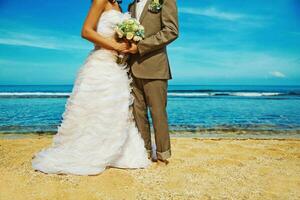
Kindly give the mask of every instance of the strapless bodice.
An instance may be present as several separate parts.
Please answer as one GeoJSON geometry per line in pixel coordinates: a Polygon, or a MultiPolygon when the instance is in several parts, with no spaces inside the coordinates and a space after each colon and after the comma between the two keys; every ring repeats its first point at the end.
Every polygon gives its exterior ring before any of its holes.
{"type": "MultiPolygon", "coordinates": [[[[122,22],[122,21],[131,17],[129,13],[123,13],[119,11],[112,9],[111,10],[105,11],[102,13],[99,19],[97,26],[97,33],[104,37],[111,38],[115,36],[115,27],[117,24],[122,22]]],[[[117,52],[113,50],[109,50],[102,48],[99,46],[95,46],[94,50],[92,51],[93,55],[90,56],[97,56],[105,54],[107,58],[110,57],[114,60],[116,61],[118,53],[119,52],[117,52]]]]}
{"type": "Polygon", "coordinates": [[[113,9],[106,11],[104,11],[100,17],[97,27],[97,32],[103,36],[106,37],[113,37],[115,33],[114,29],[116,25],[116,24],[120,23],[124,20],[130,18],[130,17],[129,13],[123,13],[113,9]]]}

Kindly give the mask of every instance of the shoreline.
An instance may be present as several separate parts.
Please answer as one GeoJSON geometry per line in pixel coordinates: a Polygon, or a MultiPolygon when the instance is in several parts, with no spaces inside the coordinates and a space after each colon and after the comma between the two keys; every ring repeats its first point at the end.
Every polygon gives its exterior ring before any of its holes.
{"type": "MultiPolygon", "coordinates": [[[[224,140],[228,139],[229,140],[249,140],[247,139],[254,140],[300,140],[300,134],[298,133],[271,133],[267,134],[263,133],[237,133],[233,132],[219,133],[205,133],[199,132],[179,131],[171,131],[170,134],[171,138],[196,138],[203,139],[220,140],[218,139],[224,140]]],[[[32,139],[42,137],[52,137],[57,133],[53,132],[37,133],[27,132],[29,133],[0,133],[0,140],[5,139],[25,139],[27,138],[32,139]]],[[[153,132],[152,135],[154,135],[153,132]]]]}

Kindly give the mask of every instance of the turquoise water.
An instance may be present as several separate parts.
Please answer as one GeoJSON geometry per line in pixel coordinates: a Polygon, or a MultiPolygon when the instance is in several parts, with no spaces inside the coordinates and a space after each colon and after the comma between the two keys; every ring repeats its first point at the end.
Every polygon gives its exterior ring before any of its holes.
{"type": "MultiPolygon", "coordinates": [[[[252,133],[277,134],[294,134],[298,135],[300,132],[300,86],[194,86],[190,85],[184,86],[178,86],[170,85],[168,93],[168,112],[171,131],[187,131],[192,132],[199,131],[206,134],[221,134],[233,132],[240,134],[252,133]]],[[[61,118],[68,95],[72,89],[72,85],[63,85],[59,86],[0,86],[0,133],[23,133],[34,132],[38,133],[51,132],[56,132],[57,128],[61,121],[61,118]]]]}

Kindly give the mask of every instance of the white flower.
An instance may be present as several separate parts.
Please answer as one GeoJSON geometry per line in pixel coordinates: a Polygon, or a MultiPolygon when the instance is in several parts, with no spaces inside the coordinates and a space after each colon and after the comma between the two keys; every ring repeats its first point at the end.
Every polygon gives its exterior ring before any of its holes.
{"type": "Polygon", "coordinates": [[[142,39],[142,38],[138,36],[134,36],[133,39],[135,42],[141,41],[142,39]]]}
{"type": "Polygon", "coordinates": [[[131,19],[127,20],[127,23],[130,24],[134,24],[135,22],[135,20],[134,19],[131,19]]]}
{"type": "Polygon", "coordinates": [[[134,30],[132,31],[137,31],[139,28],[140,27],[136,24],[134,24],[132,28],[134,30]]]}
{"type": "Polygon", "coordinates": [[[138,29],[140,30],[144,30],[144,26],[141,25],[140,24],[138,29]]]}
{"type": "Polygon", "coordinates": [[[132,40],[134,36],[135,35],[131,32],[128,32],[126,35],[126,39],[128,40],[132,40]]]}
{"type": "Polygon", "coordinates": [[[124,35],[123,31],[119,30],[116,31],[116,32],[119,38],[123,38],[124,36],[124,35]]]}
{"type": "Polygon", "coordinates": [[[115,30],[116,33],[119,38],[123,38],[124,36],[124,32],[118,27],[116,27],[115,30]]]}

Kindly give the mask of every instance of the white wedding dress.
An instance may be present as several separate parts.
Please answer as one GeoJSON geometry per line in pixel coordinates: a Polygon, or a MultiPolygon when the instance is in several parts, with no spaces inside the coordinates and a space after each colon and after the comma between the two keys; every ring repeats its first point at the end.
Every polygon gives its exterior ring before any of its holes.
{"type": "MultiPolygon", "coordinates": [[[[130,80],[127,74],[128,70],[124,66],[116,63],[117,52],[100,48],[93,50],[82,67],[79,72],[71,95],[67,102],[62,124],[58,127],[58,132],[54,137],[52,146],[37,153],[32,160],[32,165],[34,169],[47,173],[86,175],[94,175],[103,172],[107,167],[128,168],[145,168],[150,164],[144,144],[135,124],[130,107],[133,101],[131,94],[130,80]]],[[[99,20],[97,32],[106,37],[112,37],[114,34],[114,25],[130,16],[115,10],[104,11],[99,20]]]]}

